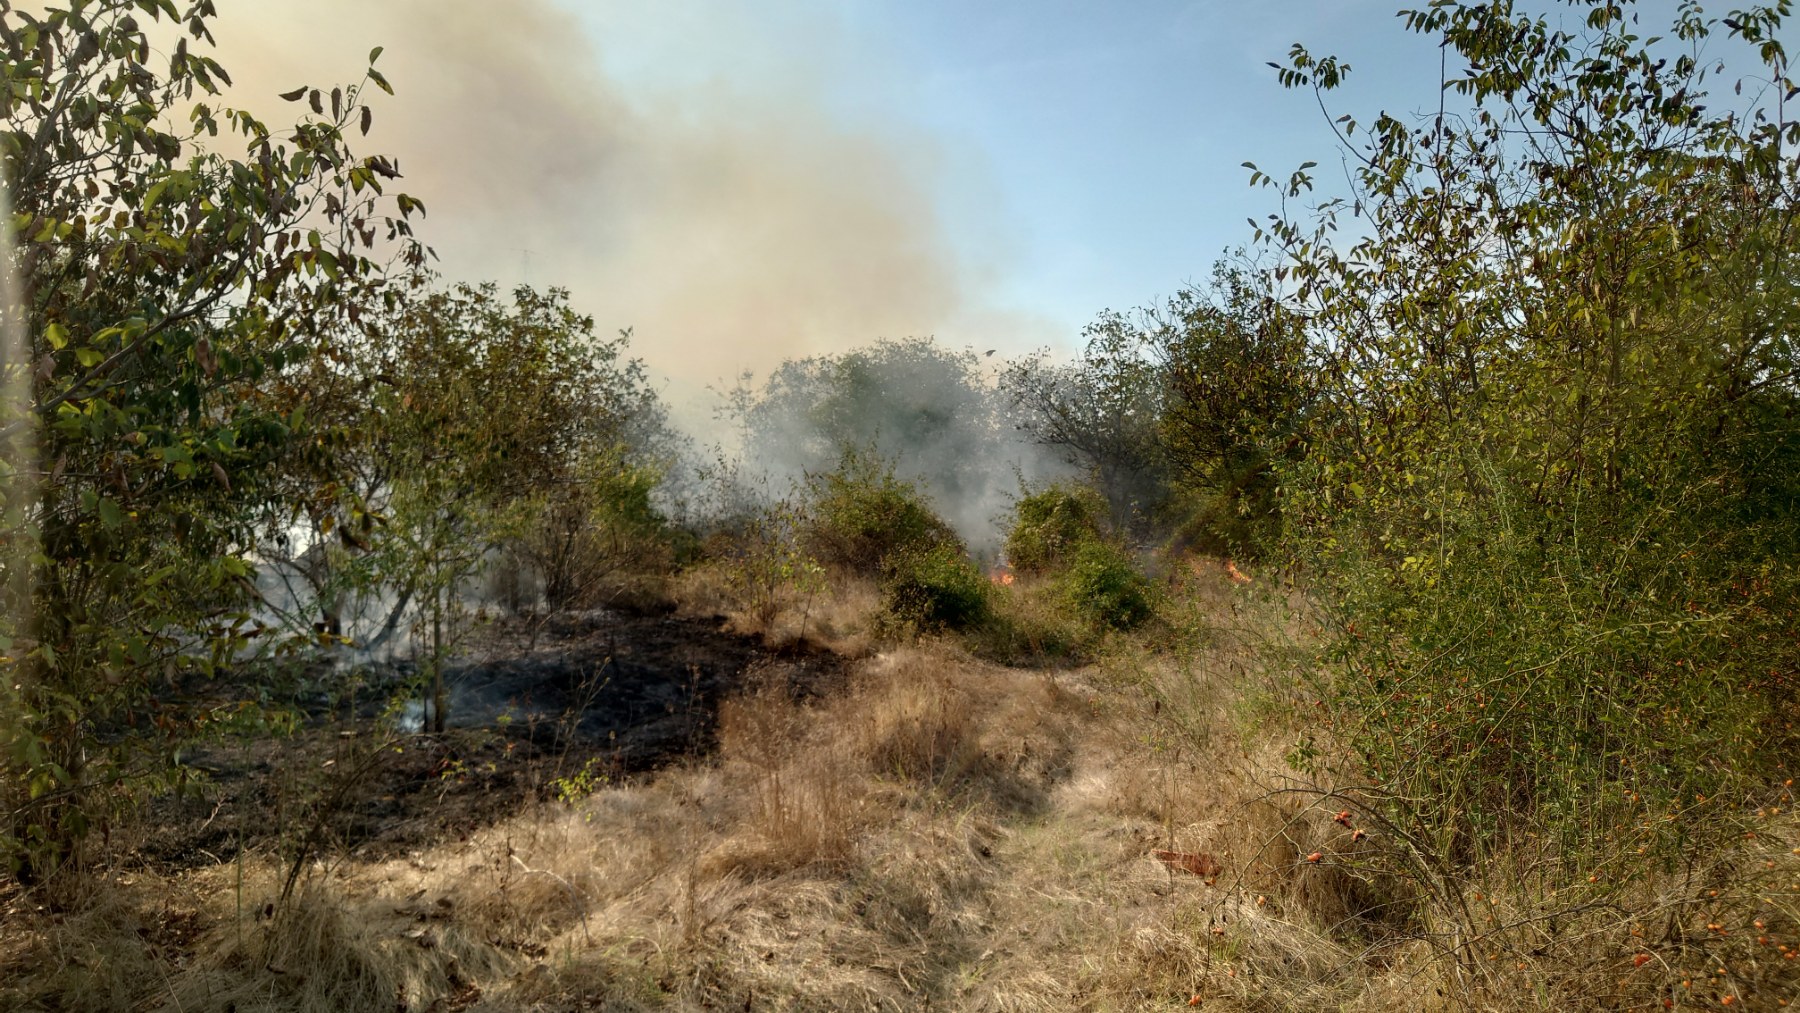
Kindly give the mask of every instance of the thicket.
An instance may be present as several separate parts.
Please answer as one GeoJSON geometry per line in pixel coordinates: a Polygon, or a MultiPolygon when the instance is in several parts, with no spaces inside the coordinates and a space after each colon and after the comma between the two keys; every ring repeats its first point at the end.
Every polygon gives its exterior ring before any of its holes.
{"type": "MultiPolygon", "coordinates": [[[[1332,647],[1347,674],[1333,689],[1358,720],[1357,744],[1376,778],[1405,787],[1416,824],[1469,856],[1523,828],[1612,826],[1622,789],[1669,813],[1724,791],[1741,800],[1790,762],[1793,700],[1784,683],[1800,657],[1784,630],[1795,603],[1796,361],[1796,162],[1800,124],[1782,117],[1787,82],[1776,9],[1759,9],[1721,26],[1685,9],[1666,40],[1641,38],[1632,6],[1592,2],[1578,32],[1492,5],[1444,4],[1407,16],[1410,29],[1437,36],[1465,66],[1444,88],[1468,110],[1414,125],[1383,115],[1350,154],[1359,161],[1355,202],[1333,201],[1309,229],[1277,218],[1267,229],[1312,334],[1322,397],[1309,455],[1288,470],[1289,508],[1337,634],[1332,647]],[[1746,42],[1774,85],[1737,112],[1709,111],[1698,46],[1746,42]],[[1338,214],[1356,213],[1370,234],[1350,246],[1331,242],[1338,214]]],[[[1343,81],[1342,65],[1297,48],[1283,79],[1325,93],[1343,81]]],[[[1661,821],[1642,840],[1658,848],[1690,845],[1694,827],[1661,821]]],[[[1310,188],[1304,173],[1285,188],[1291,196],[1310,188]]]]}
{"type": "Polygon", "coordinates": [[[508,302],[490,286],[443,286],[422,272],[429,253],[411,235],[420,202],[388,189],[400,175],[390,158],[353,151],[375,121],[364,95],[392,88],[374,64],[350,87],[290,91],[298,122],[272,127],[220,100],[229,73],[209,56],[213,4],[97,0],[26,10],[0,4],[0,153],[13,207],[8,225],[17,280],[0,436],[4,462],[0,545],[0,863],[35,883],[80,866],[83,841],[142,793],[191,783],[179,757],[184,744],[237,726],[264,727],[251,711],[189,704],[168,688],[226,673],[249,680],[257,659],[357,640],[371,647],[406,626],[435,671],[465,623],[461,590],[505,546],[538,553],[552,597],[578,597],[592,559],[657,534],[645,491],[657,466],[641,434],[660,425],[660,410],[622,343],[597,341],[560,292],[517,291],[508,302]],[[580,544],[554,541],[570,514],[582,516],[580,544]],[[359,612],[382,605],[386,615],[358,627],[359,612]]]}
{"type": "MultiPolygon", "coordinates": [[[[1320,675],[1308,678],[1298,759],[1328,784],[1358,788],[1321,798],[1379,822],[1387,842],[1342,856],[1354,875],[1414,883],[1418,892],[1391,898],[1405,928],[1480,981],[1479,963],[1506,951],[1547,953],[1538,926],[1559,924],[1590,940],[1626,924],[1676,979],[1705,962],[1726,997],[1779,973],[1730,949],[1728,921],[1792,933],[1793,917],[1742,869],[1783,867],[1758,858],[1791,794],[1800,654],[1791,623],[1800,601],[1800,375],[1794,336],[1800,320],[1800,126],[1783,41],[1789,4],[1759,5],[1718,18],[1683,3],[1664,27],[1632,2],[1578,0],[1568,15],[1538,16],[1512,4],[1439,1],[1401,14],[1406,29],[1439,41],[1445,73],[1436,115],[1333,118],[1350,192],[1316,194],[1313,162],[1279,180],[1251,165],[1251,180],[1283,203],[1255,232],[1256,253],[1157,308],[1101,316],[1078,363],[1018,362],[1003,378],[1028,431],[1101,479],[1111,523],[1139,538],[1162,531],[1175,547],[1267,555],[1304,589],[1324,630],[1320,675]],[[1529,894],[1509,925],[1467,900],[1496,888],[1529,894]],[[1737,869],[1696,888],[1696,868],[1737,869]]],[[[1296,45],[1279,77],[1327,107],[1351,68],[1296,45]]],[[[1049,498],[1032,502],[1020,559],[1037,564],[1032,529],[1058,530],[1049,498]]]]}
{"type": "Polygon", "coordinates": [[[1016,426],[1039,443],[1055,450],[1106,500],[1108,523],[1128,538],[1170,540],[1177,548],[1249,556],[1274,549],[1282,530],[1276,465],[1302,454],[1305,426],[1315,395],[1306,334],[1269,274],[1252,263],[1220,262],[1209,285],[1185,287],[1164,302],[1128,313],[1107,310],[1085,329],[1085,350],[1075,362],[1057,363],[1045,354],[1011,363],[999,378],[1016,426]]]}
{"type": "MultiPolygon", "coordinates": [[[[1442,918],[1442,953],[1474,969],[1483,954],[1528,944],[1532,920],[1655,919],[1646,946],[1669,949],[1671,966],[1723,965],[1724,936],[1697,928],[1692,914],[1737,889],[1759,925],[1788,918],[1749,881],[1680,886],[1695,867],[1755,843],[1796,757],[1796,498],[1800,403],[1795,357],[1800,129],[1781,36],[1786,3],[1710,18],[1683,4],[1665,35],[1651,35],[1634,4],[1583,0],[1571,26],[1500,3],[1445,2],[1402,13],[1407,29],[1439,39],[1447,66],[1439,115],[1336,120],[1355,191],[1323,202],[1310,220],[1273,214],[1261,230],[1292,320],[1303,322],[1316,394],[1304,426],[1305,454],[1276,459],[1286,543],[1327,625],[1330,676],[1318,689],[1348,757],[1316,756],[1340,784],[1360,784],[1442,918]],[[1461,906],[1483,870],[1534,865],[1538,906],[1515,925],[1492,927],[1461,906]]],[[[1350,68],[1295,46],[1281,80],[1329,99],[1350,68]]],[[[1253,168],[1253,181],[1296,203],[1314,188],[1310,164],[1281,181],[1253,168]]],[[[1729,978],[1752,990],[1761,972],[1733,959],[1729,978]]]]}
{"type": "Polygon", "coordinates": [[[1097,491],[1085,486],[1058,484],[1022,496],[1016,504],[1006,543],[1006,562],[1016,572],[1047,578],[1077,622],[1094,629],[1123,629],[1133,627],[1149,617],[1155,608],[1151,582],[1142,575],[1108,523],[1104,500],[1097,491]]]}
{"type": "Polygon", "coordinates": [[[925,553],[947,544],[962,552],[960,540],[935,513],[916,484],[897,477],[892,463],[879,459],[874,452],[851,449],[844,451],[835,469],[810,476],[805,490],[808,513],[807,539],[814,555],[824,563],[854,572],[871,573],[888,570],[900,556],[925,553]]]}
{"type": "Polygon", "coordinates": [[[1101,539],[1105,505],[1098,493],[1086,487],[1059,484],[1021,496],[1014,509],[1014,521],[1005,541],[1005,560],[1010,567],[1023,573],[1045,574],[1067,566],[1083,543],[1101,539]]]}
{"type": "Polygon", "coordinates": [[[198,49],[207,34],[207,4],[178,19],[172,4],[110,3],[0,13],[0,148],[13,205],[9,222],[20,286],[22,349],[9,349],[9,390],[0,436],[5,446],[4,669],[0,685],[0,806],[10,815],[0,833],[0,858],[28,878],[47,879],[79,857],[75,843],[108,818],[116,793],[180,778],[164,748],[209,718],[163,707],[155,691],[183,672],[210,672],[263,637],[250,584],[257,516],[311,436],[303,400],[284,396],[281,382],[297,365],[330,351],[320,332],[381,302],[385,257],[418,260],[408,224],[417,202],[382,190],[397,174],[387,158],[353,154],[350,139],[371,123],[363,92],[387,84],[373,66],[350,88],[296,91],[312,114],[278,131],[216,100],[227,72],[198,49]],[[179,26],[172,56],[150,45],[148,22],[179,26]]]}
{"type": "Polygon", "coordinates": [[[892,463],[880,460],[872,451],[847,450],[835,470],[810,477],[807,488],[807,540],[817,558],[842,572],[878,576],[882,603],[879,624],[893,632],[968,629],[982,622],[988,614],[989,582],[972,561],[963,542],[933,510],[923,491],[914,483],[897,478],[892,463]]]}
{"type": "Polygon", "coordinates": [[[988,579],[973,563],[959,543],[941,542],[930,546],[906,551],[889,560],[881,575],[882,625],[896,631],[972,630],[990,618],[992,588],[988,579]]]}

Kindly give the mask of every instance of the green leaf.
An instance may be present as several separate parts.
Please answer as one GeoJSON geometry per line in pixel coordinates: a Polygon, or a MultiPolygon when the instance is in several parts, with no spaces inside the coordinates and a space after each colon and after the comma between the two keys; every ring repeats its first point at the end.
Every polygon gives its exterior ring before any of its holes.
{"type": "Polygon", "coordinates": [[[145,196],[141,206],[144,211],[150,211],[170,185],[173,177],[165,176],[150,187],[145,196]]]}
{"type": "Polygon", "coordinates": [[[109,498],[102,498],[98,501],[97,513],[102,525],[109,530],[117,530],[122,526],[124,519],[123,512],[117,503],[109,498]]]}

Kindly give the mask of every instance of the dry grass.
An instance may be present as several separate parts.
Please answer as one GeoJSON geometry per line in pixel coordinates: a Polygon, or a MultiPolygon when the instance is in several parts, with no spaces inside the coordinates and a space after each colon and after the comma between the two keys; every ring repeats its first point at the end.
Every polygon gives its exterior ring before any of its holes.
{"type": "Polygon", "coordinates": [[[818,585],[804,588],[790,584],[779,587],[764,601],[751,601],[734,583],[729,565],[711,562],[690,567],[669,580],[666,591],[682,614],[725,617],[732,632],[759,638],[774,648],[806,641],[851,658],[868,654],[874,641],[873,618],[881,598],[875,580],[847,574],[821,574],[818,585]]]}
{"type": "Polygon", "coordinates": [[[1393,845],[1337,821],[1332,799],[1281,790],[1304,782],[1284,760],[1300,731],[1266,701],[1284,685],[1265,666],[1303,664],[1289,615],[1270,598],[1204,573],[1179,637],[1191,650],[1150,652],[1118,640],[1098,665],[1071,671],[1024,671],[981,662],[950,643],[920,643],[863,659],[840,693],[802,702],[771,684],[723,707],[715,758],[526,815],[400,860],[313,867],[293,904],[269,917],[280,876],[271,862],[219,867],[172,879],[142,875],[120,879],[74,916],[15,915],[0,943],[0,1009],[383,1010],[939,1009],[1028,1011],[1174,1009],[1381,1011],[1642,1008],[1677,990],[1699,1008],[1732,994],[1737,1008],[1770,1008],[1793,979],[1779,945],[1799,946],[1793,915],[1800,829],[1789,810],[1730,865],[1688,870],[1686,879],[1642,884],[1643,898],[1728,927],[1701,947],[1647,944],[1640,925],[1594,913],[1544,932],[1545,895],[1524,891],[1529,869],[1494,867],[1478,888],[1507,948],[1460,962],[1443,958],[1443,915],[1379,858],[1393,845]],[[1220,870],[1208,880],[1157,861],[1155,850],[1203,856],[1220,870]],[[1721,961],[1727,974],[1689,963],[1697,954],[1721,961]]]}

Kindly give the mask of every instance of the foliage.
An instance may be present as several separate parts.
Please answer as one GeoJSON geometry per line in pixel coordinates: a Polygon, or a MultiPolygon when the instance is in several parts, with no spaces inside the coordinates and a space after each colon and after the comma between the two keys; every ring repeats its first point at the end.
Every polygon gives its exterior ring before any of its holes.
{"type": "Polygon", "coordinates": [[[459,584],[488,566],[502,547],[515,605],[540,582],[554,603],[577,598],[617,562],[653,553],[644,502],[663,465],[659,443],[667,421],[638,361],[626,358],[628,336],[597,340],[591,320],[572,311],[565,291],[518,288],[504,298],[493,285],[437,287],[433,278],[413,277],[410,298],[359,331],[343,336],[334,356],[314,362],[301,383],[322,436],[314,461],[324,480],[318,495],[297,495],[270,522],[283,551],[269,554],[273,571],[288,580],[299,608],[316,607],[333,633],[356,632],[365,646],[378,647],[418,598],[416,552],[456,554],[459,584]],[[396,520],[393,507],[427,501],[447,507],[441,515],[396,520]],[[387,622],[350,630],[363,607],[388,603],[387,622]],[[437,541],[420,523],[441,527],[437,541]]]}
{"type": "Polygon", "coordinates": [[[1067,567],[1058,579],[1063,593],[1072,608],[1083,621],[1100,628],[1129,629],[1149,618],[1154,612],[1153,586],[1134,566],[1128,554],[1118,546],[1102,539],[1087,539],[1077,545],[1067,567]]]}
{"type": "Polygon", "coordinates": [[[1279,537],[1281,518],[1276,465],[1301,455],[1306,424],[1314,396],[1307,342],[1299,320],[1267,290],[1266,278],[1245,268],[1219,264],[1210,292],[1187,287],[1163,311],[1144,315],[1142,339],[1159,365],[1164,391],[1158,434],[1185,500],[1200,499],[1204,507],[1190,516],[1183,538],[1215,551],[1254,555],[1272,546],[1279,537]]]}
{"type": "Polygon", "coordinates": [[[359,419],[358,444],[378,459],[377,480],[362,500],[386,519],[371,548],[374,577],[402,602],[417,601],[434,687],[433,730],[442,731],[445,700],[438,673],[459,629],[464,589],[502,546],[537,547],[549,591],[570,599],[582,590],[579,558],[557,551],[552,528],[559,508],[572,545],[603,552],[607,536],[641,535],[655,525],[647,494],[652,477],[634,467],[620,443],[634,417],[656,406],[637,362],[622,360],[625,339],[594,341],[591,320],[572,312],[561,289],[542,293],[521,286],[504,302],[493,285],[459,285],[413,298],[388,320],[365,353],[374,383],[368,412],[359,419]]]}
{"type": "MultiPolygon", "coordinates": [[[[1667,39],[1641,38],[1632,4],[1583,1],[1584,23],[1571,31],[1503,4],[1440,2],[1405,15],[1409,29],[1441,38],[1452,70],[1444,96],[1465,108],[1412,125],[1385,114],[1367,132],[1351,117],[1339,122],[1356,164],[1354,197],[1328,203],[1311,227],[1275,215],[1261,235],[1287,258],[1278,272],[1309,332],[1321,380],[1308,457],[1283,464],[1284,503],[1336,634],[1331,649],[1342,674],[1330,690],[1367,774],[1390,789],[1394,824],[1454,868],[1538,833],[1596,861],[1624,846],[1671,866],[1742,832],[1731,819],[1698,819],[1693,808],[1717,797],[1742,803],[1792,763],[1796,644],[1786,628],[1796,606],[1795,423],[1796,227],[1800,126],[1765,98],[1792,93],[1778,36],[1786,8],[1757,8],[1717,21],[1684,4],[1667,39]],[[1711,112],[1700,47],[1741,43],[1775,84],[1734,112],[1711,112]],[[1333,233],[1342,215],[1356,215],[1362,238],[1346,243],[1333,233]]],[[[1349,68],[1295,47],[1283,81],[1323,93],[1340,85],[1349,68]]],[[[1258,170],[1252,177],[1294,199],[1312,186],[1306,166],[1280,186],[1258,170]]],[[[1626,876],[1606,879],[1596,895],[1629,887],[1626,876]]]]}
{"type": "Polygon", "coordinates": [[[1070,623],[1090,631],[1134,627],[1153,614],[1154,602],[1151,583],[1137,571],[1129,555],[1104,525],[1105,502],[1094,489],[1080,486],[1054,485],[1021,498],[1015,507],[1015,519],[1007,541],[1007,562],[1022,575],[1050,575],[1070,623]]]}
{"type": "Polygon", "coordinates": [[[892,465],[881,461],[871,453],[852,449],[844,451],[835,470],[812,476],[808,484],[808,540],[816,557],[827,564],[867,573],[883,569],[899,555],[951,544],[959,554],[963,548],[947,525],[931,511],[915,484],[897,478],[892,465]]]}
{"type": "Polygon", "coordinates": [[[631,464],[624,448],[616,447],[596,452],[578,461],[567,481],[530,499],[526,507],[527,520],[507,546],[516,571],[522,569],[541,578],[543,601],[552,609],[594,605],[609,579],[622,572],[643,570],[670,562],[671,546],[665,522],[651,501],[661,474],[651,466],[631,464]]]}
{"type": "Polygon", "coordinates": [[[993,511],[1021,470],[1036,479],[1035,465],[1005,425],[1004,402],[982,372],[983,358],[970,351],[950,351],[927,339],[881,342],[845,353],[784,362],[758,390],[742,385],[732,393],[725,413],[741,427],[744,455],[778,483],[839,469],[847,455],[882,461],[896,476],[929,496],[940,514],[964,533],[986,529],[993,511]]]}
{"type": "Polygon", "coordinates": [[[1022,497],[1015,506],[1015,520],[1006,540],[1005,559],[1010,567],[1024,573],[1040,574],[1063,569],[1071,562],[1082,544],[1103,538],[1101,524],[1106,504],[1092,488],[1058,484],[1022,497]]]}
{"type": "Polygon", "coordinates": [[[1155,364],[1147,360],[1127,317],[1109,312],[1083,332],[1088,341],[1080,361],[1058,364],[1045,353],[1009,363],[998,383],[1017,427],[1037,443],[1055,449],[1105,496],[1112,525],[1141,534],[1168,499],[1170,474],[1158,430],[1162,388],[1155,364]]]}
{"type": "Polygon", "coordinates": [[[825,570],[803,547],[804,513],[793,501],[784,499],[768,506],[730,533],[726,552],[727,580],[730,587],[747,605],[751,615],[765,628],[774,620],[787,594],[796,591],[809,598],[823,589],[825,570]]]}
{"type": "Polygon", "coordinates": [[[1060,449],[1106,495],[1113,525],[1142,537],[1166,514],[1196,514],[1189,504],[1198,499],[1210,507],[1187,540],[1209,542],[1211,548],[1241,548],[1266,546],[1279,526],[1274,461],[1297,453],[1303,424],[1311,399],[1305,335],[1297,321],[1268,290],[1264,276],[1247,267],[1220,262],[1209,288],[1185,287],[1165,303],[1128,313],[1105,311],[1083,332],[1088,342],[1078,362],[1055,366],[1042,357],[1012,363],[1000,379],[1021,427],[1040,443],[1060,449]]]}
{"type": "Polygon", "coordinates": [[[192,720],[158,701],[155,688],[191,669],[205,671],[252,646],[261,630],[249,614],[253,517],[306,431],[304,405],[286,396],[280,378],[318,350],[320,330],[368,310],[382,280],[381,254],[418,258],[406,219],[418,202],[382,190],[398,174],[387,158],[354,156],[348,138],[372,123],[362,93],[388,84],[372,67],[355,87],[289,93],[312,110],[297,126],[278,131],[216,101],[227,71],[196,48],[210,37],[211,3],[101,1],[56,5],[38,15],[0,7],[0,149],[11,186],[30,375],[29,407],[0,421],[7,461],[5,587],[4,798],[31,874],[55,871],[103,808],[100,795],[176,769],[130,747],[193,734],[192,720]],[[174,47],[153,64],[149,25],[169,24],[174,47]]]}
{"type": "Polygon", "coordinates": [[[949,540],[908,548],[887,560],[881,580],[883,622],[891,628],[914,631],[969,630],[988,619],[992,589],[986,577],[970,560],[959,545],[949,540]]]}
{"type": "Polygon", "coordinates": [[[580,769],[571,775],[551,779],[549,786],[556,799],[562,803],[572,805],[591,796],[612,784],[614,779],[610,768],[610,761],[600,757],[589,757],[580,769]]]}

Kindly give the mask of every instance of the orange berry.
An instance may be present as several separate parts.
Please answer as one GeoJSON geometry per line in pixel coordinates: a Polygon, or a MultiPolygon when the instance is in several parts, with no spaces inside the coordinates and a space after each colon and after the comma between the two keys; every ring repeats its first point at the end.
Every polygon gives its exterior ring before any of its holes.
{"type": "Polygon", "coordinates": [[[1323,857],[1322,852],[1316,852],[1316,851],[1307,856],[1306,861],[1315,864],[1321,861],[1322,857],[1323,857]]]}
{"type": "Polygon", "coordinates": [[[1633,960],[1634,967],[1641,967],[1652,959],[1650,955],[1646,953],[1638,953],[1633,960]]]}

